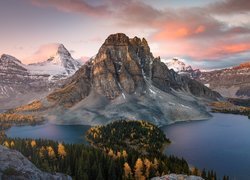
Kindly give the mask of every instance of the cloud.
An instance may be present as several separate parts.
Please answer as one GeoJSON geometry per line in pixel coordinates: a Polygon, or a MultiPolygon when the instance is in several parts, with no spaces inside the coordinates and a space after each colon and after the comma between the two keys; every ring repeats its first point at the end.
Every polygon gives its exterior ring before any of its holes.
{"type": "Polygon", "coordinates": [[[109,14],[110,13],[107,6],[105,5],[97,5],[95,6],[90,4],[85,1],[79,0],[31,0],[32,4],[39,7],[51,7],[64,12],[79,13],[86,14],[92,16],[105,16],[109,14]]]}
{"type": "Polygon", "coordinates": [[[208,8],[209,11],[216,14],[233,14],[246,13],[250,11],[250,1],[248,0],[223,0],[225,1],[221,1],[211,4],[208,8]]]}
{"type": "MultiPolygon", "coordinates": [[[[250,38],[250,21],[241,22],[242,17],[248,18],[250,6],[250,1],[246,0],[229,0],[217,1],[213,3],[207,4],[201,7],[171,8],[164,8],[158,9],[152,4],[147,4],[142,0],[104,0],[98,3],[88,0],[32,0],[33,5],[41,7],[51,7],[63,12],[78,13],[85,15],[96,17],[96,20],[104,20],[108,25],[112,25],[112,32],[117,29],[123,29],[129,33],[132,29],[136,32],[148,29],[149,34],[147,38],[150,44],[157,44],[157,55],[168,57],[173,56],[188,57],[200,62],[201,60],[212,61],[221,61],[221,59],[232,56],[234,57],[245,52],[250,52],[249,42],[245,42],[245,39],[250,38]],[[234,16],[240,14],[239,18],[234,16]]],[[[101,41],[99,37],[87,40],[85,41],[101,41]]]]}
{"type": "Polygon", "coordinates": [[[55,55],[58,49],[59,43],[49,43],[51,44],[46,44],[41,46],[34,54],[28,57],[24,58],[24,62],[27,64],[41,62],[45,61],[50,58],[50,57],[55,55]]]}

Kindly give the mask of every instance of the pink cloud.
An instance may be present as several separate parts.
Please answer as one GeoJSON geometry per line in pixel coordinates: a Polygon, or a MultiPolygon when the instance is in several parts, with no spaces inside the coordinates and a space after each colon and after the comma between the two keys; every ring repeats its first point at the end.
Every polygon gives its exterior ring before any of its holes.
{"type": "Polygon", "coordinates": [[[59,43],[52,43],[50,44],[42,45],[34,54],[28,57],[24,58],[24,62],[27,64],[35,63],[40,62],[46,61],[46,60],[50,58],[50,57],[55,55],[58,49],[59,43]]]}
{"type": "MultiPolygon", "coordinates": [[[[241,39],[243,34],[246,38],[250,36],[250,28],[249,24],[240,24],[236,26],[230,26],[224,22],[215,18],[214,15],[223,14],[245,13],[249,12],[250,6],[250,1],[244,0],[226,0],[211,4],[205,7],[195,8],[163,9],[161,10],[157,9],[141,0],[130,0],[126,1],[120,0],[105,0],[103,5],[92,5],[86,1],[80,0],[32,0],[34,5],[44,7],[52,7],[60,11],[66,12],[87,14],[98,18],[104,16],[103,20],[108,22],[114,26],[114,31],[117,27],[124,28],[125,31],[132,28],[138,31],[142,29],[152,29],[147,38],[151,42],[155,44],[159,44],[160,51],[158,55],[165,56],[188,56],[194,58],[195,60],[206,59],[219,59],[223,56],[228,56],[243,52],[249,51],[249,44],[245,42],[241,39]]],[[[94,38],[93,41],[102,41],[104,40],[94,38]]]]}

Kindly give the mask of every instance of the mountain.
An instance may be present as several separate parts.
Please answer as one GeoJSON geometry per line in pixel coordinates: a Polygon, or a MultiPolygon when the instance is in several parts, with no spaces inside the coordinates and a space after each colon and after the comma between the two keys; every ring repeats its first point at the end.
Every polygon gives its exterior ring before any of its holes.
{"type": "Polygon", "coordinates": [[[19,60],[12,56],[4,54],[0,57],[0,109],[7,109],[22,105],[27,103],[35,99],[39,99],[46,96],[53,89],[62,85],[66,79],[68,77],[74,74],[76,70],[80,68],[81,64],[77,61],[73,59],[67,49],[62,45],[59,44],[54,56],[52,56],[47,60],[41,63],[26,65],[19,60]]]}
{"type": "Polygon", "coordinates": [[[226,97],[235,98],[250,98],[250,62],[247,62],[231,68],[224,69],[206,72],[202,72],[201,76],[196,79],[204,84],[205,84],[210,88],[218,92],[222,95],[226,97]]]}
{"type": "Polygon", "coordinates": [[[58,44],[57,49],[56,47],[54,55],[50,56],[47,60],[42,62],[28,65],[27,67],[32,74],[46,74],[50,75],[49,80],[56,80],[64,78],[66,78],[71,75],[72,75],[80,68],[82,64],[78,61],[72,58],[72,57],[68,50],[62,44],[58,44]]]}
{"type": "Polygon", "coordinates": [[[176,72],[181,75],[189,76],[191,78],[196,78],[200,76],[201,75],[201,71],[198,69],[194,69],[189,65],[187,65],[182,61],[176,58],[174,58],[170,60],[163,60],[163,62],[167,65],[169,69],[173,69],[176,72]]]}
{"type": "Polygon", "coordinates": [[[23,64],[18,60],[14,57],[9,55],[3,54],[0,59],[0,109],[5,109],[14,107],[28,102],[33,99],[37,97],[41,97],[40,95],[44,94],[45,90],[47,92],[49,88],[51,88],[51,84],[47,83],[48,75],[32,75],[27,68],[27,66],[23,64]]]}
{"type": "Polygon", "coordinates": [[[215,100],[222,97],[217,93],[212,91],[200,83],[185,76],[183,77],[171,70],[158,58],[154,58],[146,40],[135,37],[131,39],[124,34],[120,33],[110,35],[104,42],[96,56],[91,59],[84,65],[72,76],[68,79],[68,83],[64,85],[47,96],[47,98],[41,100],[44,111],[36,112],[55,123],[82,124],[88,124],[92,125],[99,124],[105,124],[117,118],[141,119],[150,121],[157,125],[162,125],[172,123],[176,121],[202,119],[210,117],[203,105],[204,101],[215,100]]]}

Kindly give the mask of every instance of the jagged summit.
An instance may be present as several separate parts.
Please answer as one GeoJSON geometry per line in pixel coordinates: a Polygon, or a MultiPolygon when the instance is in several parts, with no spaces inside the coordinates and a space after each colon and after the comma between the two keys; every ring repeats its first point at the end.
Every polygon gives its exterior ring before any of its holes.
{"type": "Polygon", "coordinates": [[[183,61],[178,59],[179,58],[174,58],[170,60],[165,60],[165,62],[169,69],[172,69],[177,72],[190,71],[194,70],[193,69],[190,65],[186,65],[183,61]]]}
{"type": "Polygon", "coordinates": [[[191,78],[197,78],[201,75],[201,71],[198,69],[193,69],[191,65],[188,65],[183,62],[184,61],[177,58],[172,58],[174,59],[167,60],[163,60],[163,62],[167,65],[169,69],[173,69],[176,72],[181,75],[187,76],[191,78]]]}
{"type": "Polygon", "coordinates": [[[10,61],[15,62],[19,64],[22,64],[22,62],[13,56],[6,54],[2,54],[0,58],[2,60],[0,61],[7,62],[12,62],[10,61]]]}
{"type": "Polygon", "coordinates": [[[70,53],[65,47],[63,44],[57,44],[55,50],[54,54],[48,56],[44,61],[39,63],[31,64],[28,66],[30,71],[34,74],[47,74],[51,76],[50,80],[58,80],[58,78],[65,78],[69,76],[74,74],[81,66],[80,62],[76,61],[78,60],[73,59],[70,53]]]}
{"type": "Polygon", "coordinates": [[[113,34],[109,35],[107,39],[105,41],[103,45],[128,45],[129,41],[129,37],[127,36],[123,33],[116,33],[118,34],[113,34]]]}

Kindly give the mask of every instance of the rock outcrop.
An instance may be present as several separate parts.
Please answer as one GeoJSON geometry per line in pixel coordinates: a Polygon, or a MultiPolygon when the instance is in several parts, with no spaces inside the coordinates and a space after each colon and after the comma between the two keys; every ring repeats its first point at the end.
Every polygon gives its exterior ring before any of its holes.
{"type": "Polygon", "coordinates": [[[204,180],[204,179],[198,176],[192,176],[191,174],[191,176],[180,174],[171,174],[167,175],[164,175],[166,176],[152,178],[151,180],[204,180]]]}
{"type": "Polygon", "coordinates": [[[218,92],[222,95],[226,97],[235,98],[250,98],[250,63],[248,62],[235,67],[230,68],[206,72],[202,72],[202,74],[199,78],[195,79],[201,82],[210,88],[218,92]]]}
{"type": "Polygon", "coordinates": [[[73,179],[69,176],[63,174],[57,173],[53,174],[41,171],[36,167],[25,157],[19,152],[15,150],[12,150],[0,145],[0,179],[13,180],[17,179],[28,180],[39,180],[43,179],[60,180],[69,180],[73,179]]]}

